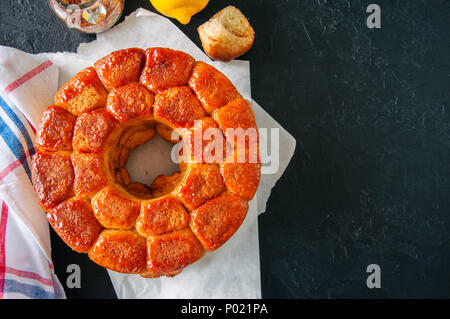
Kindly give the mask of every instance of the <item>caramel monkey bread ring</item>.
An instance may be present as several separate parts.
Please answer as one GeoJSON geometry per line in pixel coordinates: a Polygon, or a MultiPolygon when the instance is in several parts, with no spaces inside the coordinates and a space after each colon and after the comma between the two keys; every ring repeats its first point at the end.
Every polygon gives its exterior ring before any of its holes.
{"type": "MultiPolygon", "coordinates": [[[[32,180],[40,205],[46,211],[48,221],[64,242],[77,252],[87,253],[90,259],[101,266],[117,272],[139,274],[144,277],[174,276],[187,266],[200,259],[206,252],[215,250],[225,243],[241,225],[248,211],[248,201],[254,197],[259,184],[261,165],[258,154],[256,161],[248,161],[251,152],[259,152],[258,145],[241,147],[233,142],[226,158],[241,155],[247,160],[243,162],[209,160],[208,156],[196,156],[195,152],[185,152],[179,171],[170,176],[159,175],[150,186],[139,183],[132,183],[125,167],[131,150],[148,141],[156,134],[174,144],[180,140],[172,138],[172,131],[189,132],[213,128],[226,138],[228,128],[257,129],[250,103],[243,99],[232,83],[220,72],[207,63],[196,61],[186,53],[166,48],[131,48],[113,52],[78,73],[59,89],[55,97],[55,105],[48,106],[42,116],[37,129],[35,144],[37,151],[32,160],[32,180]]],[[[192,141],[181,133],[182,141],[192,141]]],[[[199,150],[207,147],[205,140],[199,150]]]]}

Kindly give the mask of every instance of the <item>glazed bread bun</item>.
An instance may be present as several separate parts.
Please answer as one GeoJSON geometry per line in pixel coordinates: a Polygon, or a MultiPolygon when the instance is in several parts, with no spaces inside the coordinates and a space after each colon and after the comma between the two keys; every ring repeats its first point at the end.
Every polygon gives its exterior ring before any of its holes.
{"type": "Polygon", "coordinates": [[[255,32],[247,19],[240,10],[233,6],[228,6],[216,14],[207,22],[201,25],[198,29],[199,34],[202,44],[204,50],[208,56],[215,60],[225,61],[229,61],[244,54],[250,49],[254,42],[255,32]]]}

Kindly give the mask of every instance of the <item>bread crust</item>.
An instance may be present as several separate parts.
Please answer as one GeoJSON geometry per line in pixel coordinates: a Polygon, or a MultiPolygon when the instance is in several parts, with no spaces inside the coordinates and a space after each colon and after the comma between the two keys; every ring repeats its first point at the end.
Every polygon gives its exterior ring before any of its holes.
{"type": "Polygon", "coordinates": [[[236,99],[213,113],[213,117],[216,122],[224,133],[226,141],[235,148],[245,149],[246,148],[255,148],[259,143],[259,134],[253,110],[252,110],[249,102],[243,99],[236,99]]]}
{"type": "Polygon", "coordinates": [[[238,149],[233,151],[233,152],[224,162],[220,164],[221,172],[228,190],[244,199],[244,200],[249,201],[254,197],[259,185],[261,172],[261,164],[259,155],[256,151],[246,148],[244,149],[238,149]]]}
{"type": "Polygon", "coordinates": [[[72,141],[73,133],[76,117],[64,109],[58,106],[52,105],[45,110],[41,118],[37,128],[35,143],[36,147],[41,150],[54,151],[72,151],[72,141]]]}
{"type": "Polygon", "coordinates": [[[209,117],[205,117],[200,120],[196,121],[195,125],[187,132],[183,136],[184,149],[187,153],[191,162],[199,163],[218,164],[224,161],[226,156],[227,146],[226,140],[222,132],[215,121],[209,117]]]}
{"type": "Polygon", "coordinates": [[[97,108],[104,107],[107,97],[107,92],[97,75],[96,71],[93,67],[89,67],[79,72],[60,88],[55,97],[55,104],[65,108],[70,112],[75,115],[90,111],[97,108]]]}
{"type": "Polygon", "coordinates": [[[189,86],[194,92],[197,98],[203,106],[206,112],[210,114],[215,110],[236,99],[241,97],[241,96],[229,79],[214,67],[204,62],[198,61],[195,65],[191,76],[189,80],[189,86]]]}
{"type": "Polygon", "coordinates": [[[145,51],[146,57],[146,63],[140,78],[140,83],[147,87],[147,89],[156,94],[160,91],[172,87],[185,85],[188,81],[195,60],[189,55],[183,52],[165,48],[150,48],[145,51]]]}
{"type": "Polygon", "coordinates": [[[119,230],[107,229],[102,232],[95,243],[89,251],[89,256],[91,260],[102,266],[121,273],[133,273],[138,274],[144,272],[146,269],[146,243],[145,238],[141,236],[134,231],[128,230],[119,230]]]}
{"type": "Polygon", "coordinates": [[[77,120],[74,128],[73,141],[73,147],[74,151],[85,152],[100,152],[105,147],[109,135],[115,126],[115,122],[111,114],[104,109],[99,109],[80,115],[77,120]]]}
{"type": "Polygon", "coordinates": [[[225,193],[207,202],[203,205],[191,212],[190,227],[204,247],[206,251],[211,251],[215,250],[224,244],[236,231],[242,223],[248,210],[248,203],[236,195],[229,193],[225,193]]]}
{"type": "Polygon", "coordinates": [[[159,235],[177,230],[180,230],[188,226],[189,216],[182,204],[177,199],[171,195],[167,195],[163,197],[143,202],[141,207],[141,211],[136,222],[136,229],[141,235],[146,237],[155,235],[159,235]]]}
{"type": "Polygon", "coordinates": [[[190,164],[186,171],[183,179],[174,192],[183,203],[189,210],[195,209],[207,201],[219,195],[226,189],[218,166],[210,164],[190,164]]]}
{"type": "Polygon", "coordinates": [[[102,226],[106,228],[123,229],[129,229],[133,228],[140,209],[140,203],[132,199],[126,197],[110,186],[106,186],[93,197],[92,202],[92,206],[95,216],[102,226]]]}
{"type": "Polygon", "coordinates": [[[144,86],[136,82],[132,82],[132,83],[113,89],[108,96],[106,107],[107,109],[119,122],[124,123],[132,119],[140,118],[148,120],[152,120],[153,109],[154,95],[147,90],[144,86]]]}
{"type": "Polygon", "coordinates": [[[78,252],[87,252],[97,238],[102,228],[95,217],[89,204],[86,200],[77,198],[71,198],[52,209],[47,212],[47,219],[53,228],[69,247],[78,252]]]}
{"type": "Polygon", "coordinates": [[[134,82],[138,81],[144,64],[145,58],[144,50],[137,48],[131,48],[127,49],[124,49],[113,52],[94,63],[94,67],[98,75],[100,80],[106,89],[110,91],[115,88],[134,82]]]}
{"type": "Polygon", "coordinates": [[[37,152],[32,159],[32,178],[34,189],[37,194],[40,205],[44,210],[51,208],[59,204],[63,201],[71,197],[74,193],[73,187],[74,185],[74,172],[71,160],[70,153],[55,153],[37,152]]]}
{"type": "Polygon", "coordinates": [[[172,273],[182,269],[198,260],[205,254],[200,242],[188,228],[186,229],[159,236],[153,236],[148,239],[147,268],[148,274],[150,274],[157,277],[163,274],[172,273]]]}
{"type": "Polygon", "coordinates": [[[154,111],[154,115],[155,119],[167,125],[172,128],[186,128],[194,126],[194,121],[202,118],[205,114],[204,110],[189,87],[185,86],[179,86],[177,87],[172,87],[157,94],[155,98],[154,111]]]}
{"type": "Polygon", "coordinates": [[[93,153],[86,153],[74,152],[72,155],[72,160],[74,168],[75,177],[74,186],[75,192],[78,196],[90,199],[94,194],[107,185],[107,181],[106,174],[103,163],[103,158],[101,154],[93,153]]]}

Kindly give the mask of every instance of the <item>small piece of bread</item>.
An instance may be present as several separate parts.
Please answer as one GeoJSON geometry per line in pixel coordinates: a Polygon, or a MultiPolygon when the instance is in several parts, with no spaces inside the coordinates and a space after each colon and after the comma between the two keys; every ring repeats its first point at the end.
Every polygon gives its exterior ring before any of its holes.
{"type": "Polygon", "coordinates": [[[253,44],[255,35],[254,31],[247,19],[240,10],[233,6],[228,6],[214,15],[209,21],[201,25],[198,29],[203,48],[207,55],[213,59],[224,61],[229,61],[244,54],[250,49],[253,44]]]}

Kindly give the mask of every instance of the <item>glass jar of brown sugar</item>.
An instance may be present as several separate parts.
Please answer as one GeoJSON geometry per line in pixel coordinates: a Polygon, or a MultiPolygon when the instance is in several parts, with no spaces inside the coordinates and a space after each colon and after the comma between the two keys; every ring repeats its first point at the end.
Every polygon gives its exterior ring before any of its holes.
{"type": "Polygon", "coordinates": [[[97,33],[102,32],[112,27],[118,20],[123,12],[124,4],[124,0],[48,0],[48,4],[57,17],[63,21],[69,28],[74,28],[86,33],[97,33]]]}

